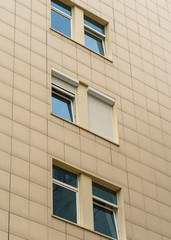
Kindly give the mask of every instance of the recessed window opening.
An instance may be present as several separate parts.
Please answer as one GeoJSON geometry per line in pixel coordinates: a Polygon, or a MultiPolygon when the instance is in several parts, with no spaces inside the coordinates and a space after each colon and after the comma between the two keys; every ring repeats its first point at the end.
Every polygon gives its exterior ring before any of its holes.
{"type": "Polygon", "coordinates": [[[55,165],[53,165],[53,215],[60,217],[72,222],[77,223],[78,219],[78,184],[77,175],[71,172],[59,167],[55,165]]]}
{"type": "Polygon", "coordinates": [[[117,204],[117,196],[116,192],[109,189],[105,187],[93,182],[93,189],[92,187],[93,193],[93,208],[94,226],[94,230],[101,233],[109,236],[113,238],[118,239],[119,233],[118,234],[117,214],[118,207],[117,204]]]}
{"type": "Polygon", "coordinates": [[[88,103],[89,123],[89,128],[95,133],[101,135],[101,136],[111,140],[112,141],[114,140],[114,136],[113,117],[113,111],[114,99],[90,87],[88,87],[88,103]]]}
{"type": "Polygon", "coordinates": [[[105,54],[105,48],[104,44],[105,40],[105,27],[101,24],[90,18],[86,16],[84,16],[84,25],[85,31],[84,29],[85,41],[85,46],[104,56],[105,54]]]}
{"type": "Polygon", "coordinates": [[[73,94],[63,90],[64,89],[61,89],[52,85],[52,112],[57,115],[68,120],[72,122],[74,121],[73,106],[72,102],[74,97],[74,95],[73,94]]]}

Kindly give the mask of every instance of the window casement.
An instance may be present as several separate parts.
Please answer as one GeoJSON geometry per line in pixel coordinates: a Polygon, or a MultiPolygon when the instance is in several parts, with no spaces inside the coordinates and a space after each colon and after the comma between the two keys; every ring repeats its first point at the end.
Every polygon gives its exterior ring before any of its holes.
{"type": "Polygon", "coordinates": [[[56,70],[52,69],[51,91],[51,109],[52,113],[69,121],[76,123],[76,103],[75,98],[76,92],[76,88],[78,85],[78,81],[56,70]]]}
{"type": "Polygon", "coordinates": [[[51,27],[57,31],[58,31],[67,36],[71,38],[72,32],[71,33],[72,17],[72,8],[64,3],[58,0],[51,0],[51,27]]]}
{"type": "Polygon", "coordinates": [[[105,54],[105,27],[101,24],[92,19],[85,15],[84,18],[84,32],[85,42],[85,46],[98,53],[104,56],[105,54]]]}
{"type": "Polygon", "coordinates": [[[78,209],[77,211],[78,203],[78,188],[77,175],[73,173],[54,165],[53,166],[53,215],[54,215],[72,222],[77,223],[78,219],[78,209]]]}
{"type": "Polygon", "coordinates": [[[118,187],[116,187],[109,183],[105,182],[101,179],[95,178],[94,177],[57,160],[53,159],[52,164],[52,216],[65,220],[78,225],[84,228],[102,235],[107,236],[114,239],[121,240],[126,240],[126,236],[124,220],[124,214],[123,195],[122,190],[118,187]]]}
{"type": "Polygon", "coordinates": [[[117,201],[117,193],[114,191],[105,187],[94,182],[92,183],[93,199],[93,208],[94,226],[94,230],[101,233],[116,239],[118,239],[119,233],[118,229],[117,212],[118,208],[117,201]]]}
{"type": "Polygon", "coordinates": [[[72,101],[74,97],[75,96],[70,93],[70,94],[64,90],[58,87],[54,84],[52,84],[52,112],[57,115],[68,120],[72,122],[74,122],[73,108],[72,101]]]}
{"type": "Polygon", "coordinates": [[[117,140],[115,139],[114,138],[114,118],[113,120],[114,106],[115,100],[112,98],[90,87],[88,87],[88,111],[89,125],[89,129],[93,132],[103,137],[112,141],[117,140]]]}

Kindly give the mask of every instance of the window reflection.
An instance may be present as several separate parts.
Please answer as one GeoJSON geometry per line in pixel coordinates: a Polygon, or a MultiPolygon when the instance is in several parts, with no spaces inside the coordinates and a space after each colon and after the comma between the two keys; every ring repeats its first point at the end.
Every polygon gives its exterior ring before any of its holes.
{"type": "Polygon", "coordinates": [[[68,99],[54,93],[52,93],[52,112],[57,115],[66,119],[70,121],[73,121],[72,110],[71,104],[71,100],[68,99]]]}

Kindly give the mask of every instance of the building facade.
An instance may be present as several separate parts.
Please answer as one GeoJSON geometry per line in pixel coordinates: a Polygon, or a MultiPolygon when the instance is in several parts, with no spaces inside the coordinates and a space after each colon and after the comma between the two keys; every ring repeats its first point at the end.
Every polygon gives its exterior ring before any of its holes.
{"type": "Polygon", "coordinates": [[[109,239],[128,240],[171,240],[171,0],[28,0],[0,0],[0,6],[0,239],[5,240],[105,240],[109,239]]]}

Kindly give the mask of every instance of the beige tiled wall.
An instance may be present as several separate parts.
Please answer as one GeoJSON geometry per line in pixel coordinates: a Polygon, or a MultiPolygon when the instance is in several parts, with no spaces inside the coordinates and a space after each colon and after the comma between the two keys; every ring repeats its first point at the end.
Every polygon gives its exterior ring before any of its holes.
{"type": "Polygon", "coordinates": [[[112,53],[112,62],[81,45],[50,29],[50,0],[9,0],[0,2],[0,239],[7,240],[22,240],[26,239],[35,240],[105,240],[106,238],[87,230],[58,219],[51,217],[51,157],[52,157],[110,182],[123,188],[127,237],[128,240],[171,240],[171,4],[170,0],[72,0],[77,4],[110,23],[110,33],[112,53]],[[71,124],[57,117],[50,115],[50,67],[53,67],[86,84],[116,99],[118,120],[119,142],[118,146],[76,125],[71,124]]]}

